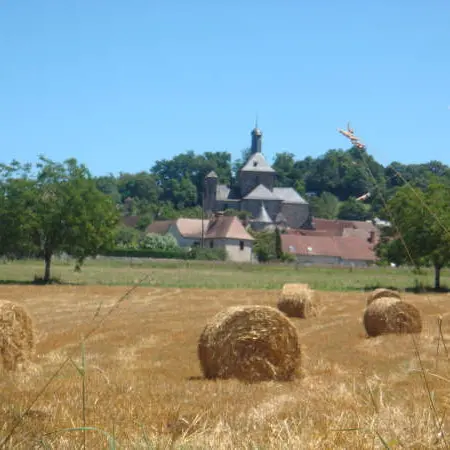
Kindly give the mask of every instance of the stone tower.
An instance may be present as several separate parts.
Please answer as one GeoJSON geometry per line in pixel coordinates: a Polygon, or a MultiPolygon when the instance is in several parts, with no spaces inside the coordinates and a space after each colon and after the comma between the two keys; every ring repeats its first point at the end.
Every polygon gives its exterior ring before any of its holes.
{"type": "Polygon", "coordinates": [[[218,178],[217,174],[213,170],[206,175],[204,182],[205,186],[203,206],[206,216],[210,216],[215,207],[216,201],[216,197],[218,178]]]}

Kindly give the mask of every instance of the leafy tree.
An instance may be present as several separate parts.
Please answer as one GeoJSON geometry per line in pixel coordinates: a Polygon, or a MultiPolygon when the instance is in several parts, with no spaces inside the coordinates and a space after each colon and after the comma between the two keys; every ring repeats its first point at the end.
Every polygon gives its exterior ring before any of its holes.
{"type": "Polygon", "coordinates": [[[161,188],[158,184],[157,178],[149,172],[142,171],[135,174],[125,173],[121,173],[117,181],[118,190],[123,199],[129,198],[138,199],[142,201],[145,201],[151,204],[157,202],[161,194],[161,188]]]}
{"type": "Polygon", "coordinates": [[[258,232],[251,232],[251,233],[255,239],[253,249],[256,255],[259,262],[267,262],[271,260],[276,259],[276,255],[275,232],[268,230],[264,231],[258,232]]]}
{"type": "Polygon", "coordinates": [[[97,177],[95,180],[97,189],[105,194],[109,195],[116,204],[121,202],[121,197],[118,186],[117,180],[111,173],[110,175],[97,177]]]}
{"type": "Polygon", "coordinates": [[[338,198],[334,195],[328,192],[324,192],[319,196],[311,197],[310,204],[313,216],[320,218],[329,219],[336,219],[338,215],[339,211],[340,203],[338,198]]]}
{"type": "Polygon", "coordinates": [[[0,238],[0,253],[21,251],[25,248],[35,251],[44,259],[45,267],[43,281],[48,282],[51,277],[51,262],[54,254],[64,252],[76,258],[78,268],[86,257],[95,255],[102,249],[112,246],[114,241],[114,231],[118,221],[118,212],[111,198],[98,190],[94,180],[85,166],[78,164],[75,159],[69,159],[60,164],[41,156],[36,166],[37,173],[32,175],[31,166],[23,177],[23,167],[18,166],[2,171],[2,201],[1,210],[2,234],[0,238]]]}
{"type": "Polygon", "coordinates": [[[137,230],[144,231],[153,221],[153,214],[149,213],[147,213],[145,214],[140,216],[137,222],[136,226],[137,230]]]}
{"type": "Polygon", "coordinates": [[[340,204],[338,218],[342,220],[346,220],[363,221],[368,220],[371,216],[369,208],[362,202],[357,200],[353,196],[348,199],[340,204]]]}
{"type": "Polygon", "coordinates": [[[125,226],[119,226],[116,230],[114,239],[115,243],[115,247],[121,248],[132,249],[137,249],[141,235],[141,233],[137,229],[125,226]]]}
{"type": "Polygon", "coordinates": [[[443,184],[431,184],[426,190],[422,191],[407,186],[401,187],[387,205],[394,223],[401,234],[408,250],[408,255],[404,246],[400,246],[398,239],[393,240],[391,245],[396,245],[394,249],[397,257],[402,257],[405,262],[412,258],[413,263],[418,266],[431,263],[435,270],[435,290],[439,289],[441,269],[450,263],[450,211],[448,206],[450,202],[450,186],[443,184]]]}

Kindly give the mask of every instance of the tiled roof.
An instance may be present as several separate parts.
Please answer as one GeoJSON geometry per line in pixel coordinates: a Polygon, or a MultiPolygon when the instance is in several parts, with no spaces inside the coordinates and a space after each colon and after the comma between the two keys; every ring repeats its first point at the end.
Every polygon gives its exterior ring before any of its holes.
{"type": "Polygon", "coordinates": [[[300,204],[307,204],[307,202],[291,187],[286,188],[280,187],[277,187],[273,188],[273,194],[280,198],[283,202],[287,203],[300,204]]]}
{"type": "Polygon", "coordinates": [[[376,261],[376,256],[372,246],[366,240],[356,237],[330,236],[306,236],[290,234],[281,234],[283,251],[299,255],[324,256],[337,257],[348,260],[376,261]]]}
{"type": "Polygon", "coordinates": [[[136,216],[123,216],[121,219],[122,226],[123,225],[127,227],[134,227],[136,226],[138,222],[140,217],[135,215],[136,216]]]}
{"type": "Polygon", "coordinates": [[[245,164],[241,169],[241,171],[258,172],[269,172],[273,173],[275,171],[267,162],[262,153],[257,152],[251,155],[245,164]]]}
{"type": "Polygon", "coordinates": [[[166,234],[171,224],[175,223],[175,220],[157,220],[152,223],[148,225],[145,231],[148,235],[148,233],[162,234],[166,234]]]}
{"type": "Polygon", "coordinates": [[[256,187],[248,194],[244,197],[244,199],[249,200],[281,200],[277,196],[272,193],[267,187],[261,184],[256,187]]]}
{"type": "Polygon", "coordinates": [[[352,221],[336,220],[323,219],[319,218],[313,218],[313,226],[316,231],[321,231],[331,236],[342,236],[343,230],[346,228],[355,228],[352,221]]]}
{"type": "MultiPolygon", "coordinates": [[[[184,237],[197,238],[201,238],[202,232],[202,219],[180,218],[176,220],[175,224],[180,234],[184,237]]],[[[210,220],[203,220],[203,231],[205,234],[210,220]]]]}
{"type": "Polygon", "coordinates": [[[228,239],[247,240],[252,241],[255,239],[246,231],[241,222],[237,217],[233,216],[228,216],[220,215],[211,220],[206,232],[205,239],[228,239]]]}

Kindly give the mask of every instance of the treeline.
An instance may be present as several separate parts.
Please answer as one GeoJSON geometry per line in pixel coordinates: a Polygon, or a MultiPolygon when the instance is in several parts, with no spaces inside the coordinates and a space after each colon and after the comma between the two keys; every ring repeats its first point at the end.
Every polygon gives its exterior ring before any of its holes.
{"type": "MultiPolygon", "coordinates": [[[[425,188],[438,176],[441,182],[450,184],[450,168],[437,160],[422,164],[402,164],[394,161],[385,168],[366,152],[355,148],[344,150],[330,150],[318,158],[296,159],[294,153],[277,153],[272,166],[278,173],[277,186],[292,187],[310,202],[314,216],[332,219],[366,220],[382,214],[384,202],[391,198],[397,189],[406,183],[411,183],[420,188],[425,188]],[[357,197],[370,193],[364,201],[356,201],[357,197]]],[[[150,169],[135,173],[121,173],[117,176],[109,175],[95,178],[98,189],[111,197],[124,216],[140,216],[137,228],[143,229],[154,220],[171,219],[179,217],[201,218],[201,203],[204,176],[213,169],[219,177],[219,182],[231,185],[235,184],[238,171],[249,154],[249,148],[242,152],[242,158],[233,162],[228,152],[207,152],[200,154],[190,151],[176,155],[175,158],[156,161],[150,169]]]]}

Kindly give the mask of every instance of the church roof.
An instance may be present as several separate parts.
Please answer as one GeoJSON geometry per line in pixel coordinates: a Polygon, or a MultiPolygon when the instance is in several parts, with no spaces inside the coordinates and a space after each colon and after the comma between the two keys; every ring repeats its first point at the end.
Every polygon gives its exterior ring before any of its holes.
{"type": "Polygon", "coordinates": [[[277,188],[273,188],[273,194],[284,202],[286,203],[297,204],[307,204],[307,203],[294,189],[290,187],[289,188],[275,187],[277,188]]]}
{"type": "Polygon", "coordinates": [[[259,214],[257,218],[253,220],[255,221],[253,222],[266,223],[273,223],[265,207],[263,202],[261,202],[261,206],[259,214]]]}
{"type": "Polygon", "coordinates": [[[268,188],[261,184],[260,184],[244,197],[244,199],[249,200],[280,200],[280,198],[275,195],[268,188]]]}
{"type": "Polygon", "coordinates": [[[278,224],[287,223],[287,219],[286,218],[282,212],[279,212],[276,217],[275,222],[278,224]]]}
{"type": "Polygon", "coordinates": [[[243,167],[241,168],[241,172],[268,172],[272,173],[276,171],[267,163],[267,162],[262,153],[253,153],[249,158],[243,167]]]}
{"type": "Polygon", "coordinates": [[[218,184],[216,190],[216,200],[219,201],[236,201],[240,200],[240,196],[238,187],[236,186],[231,188],[226,185],[222,184],[218,184]]]}
{"type": "Polygon", "coordinates": [[[211,170],[206,176],[205,178],[218,178],[218,176],[214,170],[211,170]]]}

